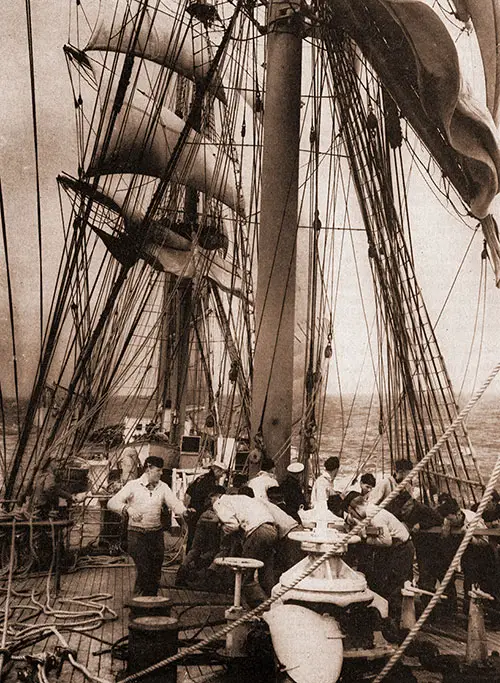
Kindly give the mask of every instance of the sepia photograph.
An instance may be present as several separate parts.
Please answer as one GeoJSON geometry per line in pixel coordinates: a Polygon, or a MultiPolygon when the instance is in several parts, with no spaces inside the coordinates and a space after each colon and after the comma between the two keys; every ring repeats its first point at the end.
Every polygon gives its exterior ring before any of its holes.
{"type": "Polygon", "coordinates": [[[500,0],[28,0],[2,3],[0,58],[0,683],[380,683],[492,683],[500,681],[500,318],[500,0]]]}

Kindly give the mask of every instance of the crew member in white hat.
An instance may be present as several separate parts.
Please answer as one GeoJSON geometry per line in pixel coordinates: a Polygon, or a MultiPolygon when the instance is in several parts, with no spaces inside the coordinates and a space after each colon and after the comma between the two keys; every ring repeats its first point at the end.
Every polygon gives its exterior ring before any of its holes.
{"type": "Polygon", "coordinates": [[[304,464],[300,462],[292,462],[287,468],[287,472],[283,480],[279,486],[284,498],[286,512],[300,522],[300,518],[298,514],[299,507],[306,507],[306,501],[303,489],[302,481],[304,469],[304,464]]]}

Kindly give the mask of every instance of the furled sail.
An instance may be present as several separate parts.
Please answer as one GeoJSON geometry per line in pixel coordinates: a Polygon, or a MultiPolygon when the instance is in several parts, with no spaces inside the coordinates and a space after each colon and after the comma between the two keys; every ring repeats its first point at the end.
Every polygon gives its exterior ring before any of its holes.
{"type": "Polygon", "coordinates": [[[367,0],[363,3],[353,3],[347,0],[331,0],[334,16],[352,37],[375,68],[404,115],[415,129],[443,170],[455,186],[475,216],[481,218],[487,215],[490,204],[499,190],[500,160],[500,139],[490,111],[474,99],[460,72],[458,56],[452,37],[439,17],[433,9],[420,0],[367,0]]]}
{"type": "MultiPolygon", "coordinates": [[[[127,173],[163,177],[173,150],[185,125],[183,120],[167,109],[163,107],[160,117],[153,117],[148,111],[128,102],[117,116],[109,142],[104,148],[101,141],[87,170],[89,176],[108,174],[127,173]]],[[[243,208],[235,182],[232,162],[225,153],[194,131],[190,131],[173,174],[172,181],[184,184],[215,198],[236,211],[243,213],[243,208]]]]}
{"type": "MultiPolygon", "coordinates": [[[[199,30],[193,30],[192,22],[186,20],[178,6],[165,9],[165,3],[160,6],[156,3],[143,11],[144,3],[138,0],[118,0],[118,2],[104,2],[100,4],[98,19],[85,51],[94,50],[129,53],[167,67],[197,83],[201,83],[207,75],[211,62],[211,58],[205,35],[199,30]]],[[[225,101],[221,79],[215,75],[209,88],[221,101],[225,101]]]]}

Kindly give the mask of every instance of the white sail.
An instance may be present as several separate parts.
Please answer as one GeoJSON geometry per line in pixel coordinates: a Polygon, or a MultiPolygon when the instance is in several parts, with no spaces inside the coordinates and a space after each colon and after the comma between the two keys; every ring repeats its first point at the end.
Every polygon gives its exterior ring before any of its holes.
{"type": "Polygon", "coordinates": [[[500,5],[497,0],[453,0],[457,10],[458,18],[464,22],[471,21],[475,31],[481,55],[484,71],[487,105],[496,125],[500,124],[500,54],[498,48],[498,28],[500,24],[500,5]]]}
{"type": "MultiPolygon", "coordinates": [[[[160,178],[164,176],[172,153],[185,125],[183,120],[164,107],[157,122],[149,112],[129,103],[119,113],[109,141],[104,152],[101,142],[87,170],[89,175],[125,173],[148,175],[160,178]]],[[[232,162],[221,150],[194,131],[190,131],[170,180],[187,185],[219,200],[236,211],[243,212],[243,208],[235,182],[232,162]]]]}
{"type": "MultiPolygon", "coordinates": [[[[98,18],[85,51],[97,50],[101,51],[127,53],[149,60],[166,67],[196,82],[201,82],[207,75],[212,61],[205,36],[200,28],[193,27],[193,22],[188,19],[179,5],[168,6],[156,4],[143,10],[144,4],[138,0],[120,0],[116,3],[104,2],[100,4],[98,18]],[[135,28],[139,21],[140,27],[136,34],[135,28]]],[[[225,101],[221,79],[215,76],[209,89],[216,94],[221,101],[225,101]]]]}

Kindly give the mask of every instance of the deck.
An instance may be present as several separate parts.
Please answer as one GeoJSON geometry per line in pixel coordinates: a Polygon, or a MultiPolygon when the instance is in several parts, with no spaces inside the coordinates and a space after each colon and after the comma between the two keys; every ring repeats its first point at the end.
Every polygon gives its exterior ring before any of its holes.
{"type": "MultiPolygon", "coordinates": [[[[124,674],[126,663],[120,656],[119,641],[128,634],[128,609],[126,605],[132,594],[134,571],[132,563],[125,557],[100,556],[92,558],[80,558],[77,569],[61,576],[61,588],[56,598],[54,576],[18,577],[13,583],[9,609],[9,627],[18,630],[24,627],[26,639],[44,624],[55,623],[79,661],[91,674],[94,680],[111,683],[124,674]],[[118,643],[112,652],[111,646],[118,643]]],[[[213,635],[224,620],[224,608],[231,603],[232,596],[172,588],[175,566],[165,568],[161,591],[174,602],[172,614],[178,617],[181,630],[180,636],[184,641],[189,638],[213,635]]],[[[466,635],[466,622],[460,618],[448,623],[433,623],[423,637],[437,645],[442,654],[464,654],[466,635]]],[[[216,672],[222,672],[222,667],[207,665],[178,666],[177,682],[223,680],[216,672]]],[[[85,675],[66,660],[60,672],[52,671],[48,679],[40,678],[42,682],[59,680],[65,683],[79,683],[87,679],[85,675]]],[[[38,655],[53,651],[59,643],[54,634],[34,644],[28,639],[25,647],[17,652],[17,656],[38,655]]],[[[27,667],[23,660],[11,661],[4,668],[5,680],[9,683],[19,680],[18,669],[27,667]]],[[[413,672],[420,683],[437,683],[442,680],[441,675],[424,671],[415,660],[413,672]]],[[[489,651],[500,650],[500,631],[489,631],[488,636],[489,651]]],[[[3,615],[5,610],[7,580],[4,576],[1,596],[3,615]]],[[[12,640],[9,633],[7,643],[12,640]]],[[[37,679],[23,678],[29,681],[37,679]]]]}
{"type": "MultiPolygon", "coordinates": [[[[16,579],[11,594],[9,627],[17,629],[35,630],[45,624],[56,624],[71,650],[75,652],[78,660],[92,675],[103,681],[113,681],[125,671],[126,663],[120,656],[119,641],[128,634],[128,601],[132,595],[134,576],[133,564],[120,558],[101,557],[77,570],[62,575],[60,590],[56,598],[54,577],[40,576],[16,579]],[[111,646],[117,643],[119,643],[112,653],[111,646]]],[[[161,593],[170,597],[173,603],[172,614],[179,618],[180,638],[187,639],[215,633],[215,627],[204,624],[224,622],[224,612],[232,596],[162,587],[161,593]]],[[[195,665],[187,667],[179,667],[178,681],[203,680],[208,673],[212,675],[222,667],[195,665]]],[[[34,655],[52,651],[60,644],[54,635],[19,651],[19,655],[34,655]]],[[[65,683],[79,683],[87,679],[82,672],[74,668],[69,661],[65,661],[59,679],[65,683]]],[[[17,669],[25,666],[22,661],[10,661],[5,670],[7,682],[18,681],[17,669]]],[[[5,611],[6,587],[5,580],[1,598],[3,615],[5,611]]],[[[166,570],[165,575],[167,583],[174,574],[166,570]]],[[[53,671],[50,680],[58,680],[53,671]]],[[[12,639],[8,635],[7,644],[12,639]]]]}

